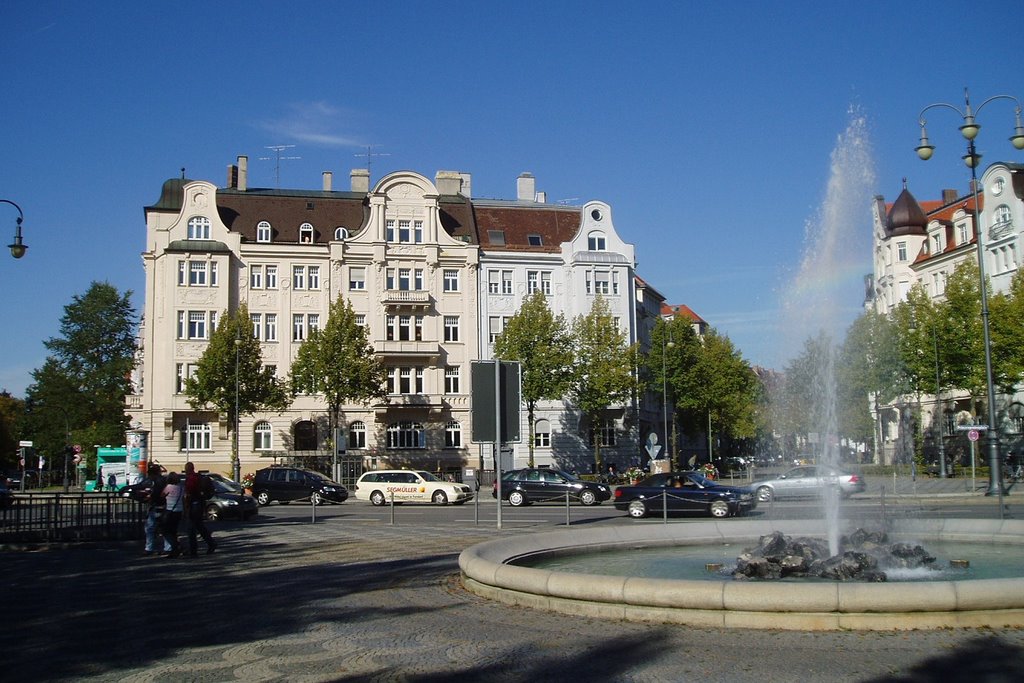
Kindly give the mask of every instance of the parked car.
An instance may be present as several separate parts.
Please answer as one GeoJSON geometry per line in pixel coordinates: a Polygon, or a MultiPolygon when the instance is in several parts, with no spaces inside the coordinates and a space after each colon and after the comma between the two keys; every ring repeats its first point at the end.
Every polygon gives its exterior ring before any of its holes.
{"type": "Polygon", "coordinates": [[[241,484],[219,473],[202,470],[198,473],[209,477],[213,480],[222,484],[233,492],[238,493],[244,492],[241,484]]]}
{"type": "Polygon", "coordinates": [[[819,465],[805,465],[792,468],[772,478],[759,481],[750,484],[759,502],[767,502],[775,498],[811,497],[820,495],[829,487],[837,487],[841,496],[846,497],[854,493],[866,491],[866,484],[862,476],[829,466],[819,465]]]}
{"type": "Polygon", "coordinates": [[[393,500],[397,503],[408,502],[430,502],[440,505],[450,503],[461,505],[473,498],[473,491],[469,486],[459,483],[442,481],[429,472],[421,470],[377,470],[363,473],[356,483],[354,492],[356,500],[367,500],[376,506],[384,505],[393,500]]]}
{"type": "Polygon", "coordinates": [[[141,502],[146,502],[148,501],[154,485],[154,481],[147,477],[134,484],[123,486],[118,490],[118,495],[123,498],[127,498],[141,502]]]}
{"type": "Polygon", "coordinates": [[[265,506],[275,501],[285,504],[295,500],[309,500],[315,504],[322,504],[327,502],[342,503],[349,497],[349,492],[344,486],[319,473],[301,468],[289,466],[273,466],[256,471],[254,476],[253,495],[260,506],[265,506]]]}
{"type": "Polygon", "coordinates": [[[707,478],[696,472],[682,472],[653,474],[636,485],[617,487],[614,493],[614,505],[616,509],[628,512],[630,516],[637,519],[666,510],[672,512],[706,513],[719,518],[745,514],[757,506],[752,488],[728,486],[707,478]]]}
{"type": "Polygon", "coordinates": [[[214,478],[213,482],[215,493],[213,497],[206,501],[205,512],[206,519],[214,521],[229,518],[237,518],[243,520],[248,520],[258,515],[258,503],[254,497],[235,490],[223,482],[214,478]]]}
{"type": "MultiPolygon", "coordinates": [[[[585,505],[596,505],[611,498],[611,488],[604,484],[584,481],[573,475],[559,470],[547,468],[525,468],[507,472],[502,477],[502,499],[517,507],[535,502],[556,501],[563,501],[567,495],[585,505]]],[[[492,490],[492,497],[497,497],[497,484],[492,490]]]]}

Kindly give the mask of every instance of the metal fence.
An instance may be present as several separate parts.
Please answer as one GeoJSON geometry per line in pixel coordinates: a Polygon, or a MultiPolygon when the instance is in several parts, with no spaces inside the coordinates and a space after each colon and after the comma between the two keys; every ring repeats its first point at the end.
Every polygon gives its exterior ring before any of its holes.
{"type": "Polygon", "coordinates": [[[47,493],[17,493],[8,507],[0,510],[0,543],[66,542],[108,540],[134,540],[143,538],[143,524],[148,510],[144,503],[121,497],[115,493],[47,493]]]}

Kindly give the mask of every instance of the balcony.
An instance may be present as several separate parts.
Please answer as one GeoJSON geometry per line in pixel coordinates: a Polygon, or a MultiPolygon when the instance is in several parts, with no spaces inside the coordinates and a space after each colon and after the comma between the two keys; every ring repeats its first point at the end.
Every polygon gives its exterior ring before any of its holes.
{"type": "Polygon", "coordinates": [[[441,395],[429,394],[388,394],[384,401],[374,406],[375,412],[381,415],[391,410],[425,410],[431,413],[439,413],[444,407],[441,395]]]}
{"type": "Polygon", "coordinates": [[[436,342],[402,340],[404,341],[388,340],[390,341],[377,342],[375,346],[378,352],[393,358],[399,357],[423,359],[436,361],[440,356],[440,345],[436,342]]]}
{"type": "Polygon", "coordinates": [[[418,309],[427,309],[431,304],[431,297],[429,292],[424,290],[408,290],[388,289],[383,292],[382,303],[386,306],[402,307],[418,309]]]}

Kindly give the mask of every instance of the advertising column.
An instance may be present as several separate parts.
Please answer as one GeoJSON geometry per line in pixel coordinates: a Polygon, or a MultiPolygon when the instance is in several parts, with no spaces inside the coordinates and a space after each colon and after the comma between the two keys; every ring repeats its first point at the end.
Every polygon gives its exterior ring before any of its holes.
{"type": "Polygon", "coordinates": [[[148,470],[148,430],[131,430],[126,433],[127,455],[126,467],[127,483],[132,484],[139,482],[147,476],[148,470]]]}

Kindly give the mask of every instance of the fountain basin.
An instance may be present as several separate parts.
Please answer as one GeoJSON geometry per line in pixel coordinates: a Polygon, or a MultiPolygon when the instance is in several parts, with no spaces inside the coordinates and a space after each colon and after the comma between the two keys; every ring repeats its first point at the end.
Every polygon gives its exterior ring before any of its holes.
{"type": "MultiPolygon", "coordinates": [[[[886,583],[830,582],[793,583],[661,579],[569,573],[507,564],[517,558],[539,553],[643,545],[748,544],[773,531],[825,538],[825,522],[740,520],[732,519],[693,523],[620,525],[529,534],[486,542],[467,549],[458,558],[465,588],[481,596],[509,604],[598,618],[715,627],[805,630],[893,630],[962,627],[1024,627],[1024,566],[1019,578],[886,583]]],[[[1024,521],[960,519],[903,520],[891,522],[889,537],[902,540],[1011,544],[1024,544],[1024,521]]]]}

